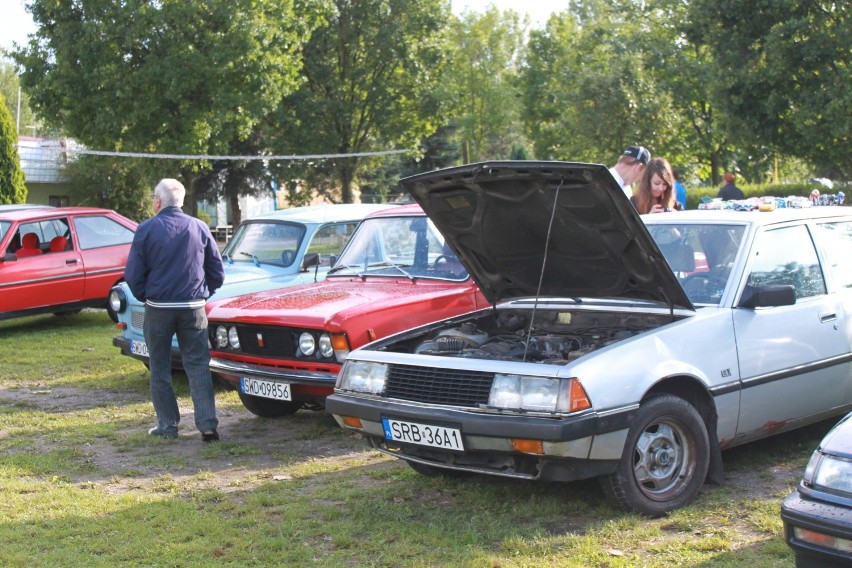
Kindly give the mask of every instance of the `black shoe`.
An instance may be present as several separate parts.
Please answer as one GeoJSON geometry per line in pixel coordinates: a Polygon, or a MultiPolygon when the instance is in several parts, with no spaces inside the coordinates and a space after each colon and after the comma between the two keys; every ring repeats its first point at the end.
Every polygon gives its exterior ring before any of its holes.
{"type": "Polygon", "coordinates": [[[154,436],[160,437],[166,439],[175,439],[178,437],[177,432],[173,432],[162,430],[157,427],[153,427],[148,430],[148,434],[154,436]]]}
{"type": "Polygon", "coordinates": [[[202,432],[201,439],[204,442],[220,441],[219,433],[215,430],[206,432],[202,432]]]}

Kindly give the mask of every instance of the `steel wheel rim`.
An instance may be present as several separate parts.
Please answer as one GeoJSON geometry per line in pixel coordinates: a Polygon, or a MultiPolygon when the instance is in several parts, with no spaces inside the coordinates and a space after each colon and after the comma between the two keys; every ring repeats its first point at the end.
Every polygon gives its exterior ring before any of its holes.
{"type": "Polygon", "coordinates": [[[681,423],[672,419],[658,419],[645,426],[634,444],[633,475],[638,488],[646,497],[656,501],[667,501],[689,483],[696,465],[695,444],[681,423]]]}

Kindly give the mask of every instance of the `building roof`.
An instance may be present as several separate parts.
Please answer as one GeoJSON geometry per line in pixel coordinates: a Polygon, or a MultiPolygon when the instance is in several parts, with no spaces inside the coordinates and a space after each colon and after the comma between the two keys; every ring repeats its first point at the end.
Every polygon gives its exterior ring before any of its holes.
{"type": "Polygon", "coordinates": [[[17,145],[21,166],[26,178],[26,183],[60,183],[66,181],[64,167],[68,160],[68,153],[73,151],[80,145],[74,141],[66,138],[58,139],[41,138],[26,136],[19,136],[17,145]]]}

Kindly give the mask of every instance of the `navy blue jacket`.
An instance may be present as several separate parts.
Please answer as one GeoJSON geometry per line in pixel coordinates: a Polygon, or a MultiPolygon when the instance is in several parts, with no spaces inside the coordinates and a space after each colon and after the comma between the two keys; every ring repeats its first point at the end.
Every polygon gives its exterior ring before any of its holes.
{"type": "Polygon", "coordinates": [[[224,276],[222,259],[213,236],[205,223],[184,213],[178,206],[162,208],[156,216],[139,225],[133,240],[125,270],[125,279],[135,297],[141,301],[154,305],[167,304],[163,307],[198,307],[223,284],[224,276]]]}

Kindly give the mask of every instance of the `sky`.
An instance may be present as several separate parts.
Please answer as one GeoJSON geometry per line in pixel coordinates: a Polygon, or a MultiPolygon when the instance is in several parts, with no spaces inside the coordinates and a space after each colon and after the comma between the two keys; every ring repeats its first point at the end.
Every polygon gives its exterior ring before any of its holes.
{"type": "MultiPolygon", "coordinates": [[[[555,11],[560,11],[568,6],[570,0],[451,0],[453,12],[460,15],[463,11],[482,12],[490,3],[501,10],[512,9],[520,13],[525,13],[529,15],[532,25],[538,27],[542,26],[550,14],[555,11]]],[[[22,44],[26,41],[27,34],[35,31],[35,26],[24,7],[26,0],[0,0],[0,48],[11,49],[13,41],[22,44]]]]}

